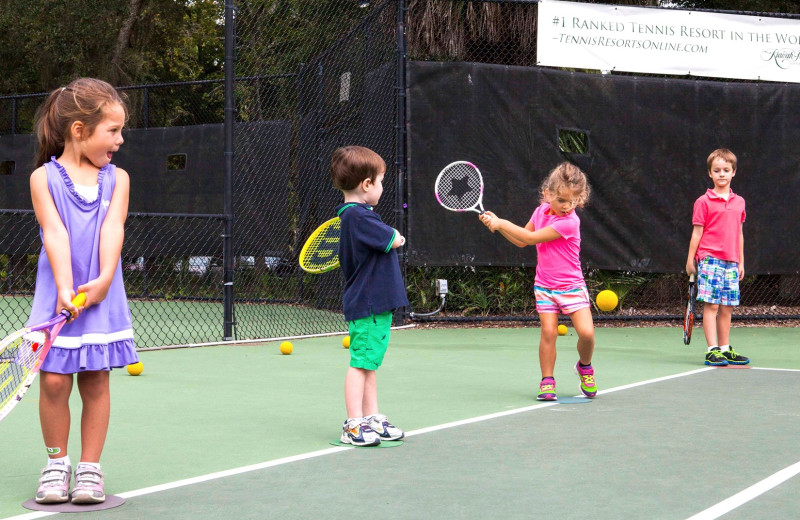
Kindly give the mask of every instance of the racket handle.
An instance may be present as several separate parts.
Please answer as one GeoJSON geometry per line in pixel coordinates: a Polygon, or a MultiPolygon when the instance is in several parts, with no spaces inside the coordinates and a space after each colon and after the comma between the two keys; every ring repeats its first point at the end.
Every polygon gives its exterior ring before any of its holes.
{"type": "Polygon", "coordinates": [[[695,274],[691,274],[689,277],[689,281],[693,283],[694,281],[695,283],[695,274]]]}
{"type": "MultiPolygon", "coordinates": [[[[77,307],[83,306],[86,302],[86,293],[78,293],[73,299],[71,303],[77,307]]],[[[66,322],[70,322],[74,317],[72,313],[68,309],[63,309],[62,312],[67,318],[66,322]]]]}

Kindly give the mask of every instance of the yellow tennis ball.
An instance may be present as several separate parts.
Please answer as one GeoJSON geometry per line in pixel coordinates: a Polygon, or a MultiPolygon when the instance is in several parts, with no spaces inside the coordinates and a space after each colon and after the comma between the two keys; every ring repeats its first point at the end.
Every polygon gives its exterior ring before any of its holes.
{"type": "Polygon", "coordinates": [[[350,335],[346,336],[342,339],[342,344],[345,349],[349,349],[350,345],[350,335]]]}
{"type": "Polygon", "coordinates": [[[596,303],[598,308],[603,311],[610,311],[616,308],[618,301],[618,297],[613,291],[609,290],[604,290],[597,294],[596,299],[596,303]]]}
{"type": "Polygon", "coordinates": [[[557,329],[558,329],[558,334],[561,336],[566,335],[568,331],[568,329],[566,325],[560,324],[557,329]]]}
{"type": "Polygon", "coordinates": [[[130,375],[135,376],[137,376],[141,374],[143,370],[143,364],[140,362],[138,362],[133,364],[127,365],[127,371],[130,375]]]}
{"type": "Polygon", "coordinates": [[[293,350],[293,346],[291,342],[287,341],[285,341],[280,344],[280,352],[285,355],[287,355],[291,354],[293,350]]]}

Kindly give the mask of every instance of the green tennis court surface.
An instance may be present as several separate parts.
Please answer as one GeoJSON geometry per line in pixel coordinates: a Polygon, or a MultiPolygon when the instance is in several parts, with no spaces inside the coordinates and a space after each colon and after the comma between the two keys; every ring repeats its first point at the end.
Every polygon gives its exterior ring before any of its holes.
{"type": "MultiPolygon", "coordinates": [[[[679,328],[598,328],[595,374],[602,393],[592,402],[580,404],[539,403],[534,399],[538,384],[538,329],[444,329],[395,331],[385,365],[379,372],[380,409],[409,433],[402,446],[386,450],[331,447],[344,420],[343,381],[348,355],[338,336],[295,341],[292,356],[281,356],[277,343],[143,352],[144,374],[133,378],[121,369],[112,374],[112,421],[103,461],[107,493],[125,496],[128,502],[115,510],[78,514],[75,518],[349,518],[359,511],[394,518],[675,518],[718,518],[707,508],[726,508],[725,518],[792,518],[800,484],[791,467],[800,461],[800,447],[796,442],[800,404],[793,396],[800,381],[800,333],[790,328],[735,328],[732,333],[735,348],[753,359],[752,369],[714,369],[703,366],[703,345],[683,346],[679,328]]],[[[0,426],[5,445],[0,480],[0,517],[39,517],[20,506],[32,496],[45,456],[37,416],[36,388],[0,426]]],[[[574,335],[558,339],[559,355],[556,370],[559,397],[576,396],[574,335]]],[[[70,448],[73,462],[80,456],[76,414],[70,448]]],[[[73,413],[80,409],[75,396],[73,413]]]]}

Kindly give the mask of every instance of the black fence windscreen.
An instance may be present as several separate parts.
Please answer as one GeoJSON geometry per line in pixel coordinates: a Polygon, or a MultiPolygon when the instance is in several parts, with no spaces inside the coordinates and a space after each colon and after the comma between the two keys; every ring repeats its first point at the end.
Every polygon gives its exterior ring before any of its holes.
{"type": "MultiPolygon", "coordinates": [[[[115,163],[130,172],[131,192],[122,263],[138,347],[344,332],[340,270],[313,276],[301,271],[296,260],[303,242],[318,225],[331,217],[343,195],[331,186],[328,172],[331,153],[338,146],[356,144],[372,148],[386,160],[385,190],[376,211],[409,239],[398,255],[412,307],[396,312],[396,322],[412,319],[494,320],[537,320],[532,290],[536,260],[535,248],[518,249],[481,226],[475,213],[449,213],[434,198],[434,178],[445,165],[457,160],[469,160],[480,167],[485,181],[484,207],[523,225],[539,202],[538,188],[545,175],[561,161],[572,160],[588,173],[594,194],[579,214],[582,220],[582,267],[591,296],[608,287],[618,294],[621,304],[611,313],[592,308],[596,318],[619,320],[681,319],[686,289],[685,263],[691,229],[692,202],[710,186],[704,160],[716,147],[729,147],[740,159],[733,189],[747,200],[747,220],[744,226],[746,274],[734,319],[757,319],[775,323],[800,318],[800,235],[797,231],[800,166],[794,150],[800,85],[559,71],[537,67],[536,32],[539,3],[528,0],[411,0],[284,2],[267,9],[259,0],[226,1],[226,16],[235,10],[235,22],[226,27],[227,42],[233,47],[234,85],[215,79],[119,87],[127,95],[130,118],[115,163]],[[439,308],[436,279],[450,282],[445,309],[431,318],[418,316],[439,308]],[[232,155],[224,146],[233,133],[232,155]]],[[[23,325],[29,314],[41,242],[28,188],[34,150],[33,115],[47,93],[0,95],[0,337],[23,325]]]]}
{"type": "Polygon", "coordinates": [[[538,203],[538,189],[547,172],[566,159],[580,166],[588,175],[593,191],[588,206],[578,211],[582,222],[582,263],[588,268],[668,273],[683,272],[686,261],[694,200],[711,187],[705,160],[713,149],[729,148],[738,156],[738,170],[731,187],[747,201],[747,220],[744,226],[746,267],[749,274],[786,274],[800,271],[800,235],[797,231],[800,207],[781,195],[800,191],[800,163],[793,150],[796,133],[795,107],[800,103],[800,86],[763,83],[726,83],[563,72],[548,69],[455,62],[413,62],[409,64],[410,141],[409,146],[409,240],[413,247],[408,258],[411,265],[535,265],[535,248],[520,249],[488,233],[473,213],[451,213],[440,208],[433,195],[434,179],[443,166],[454,160],[470,160],[481,169],[485,184],[484,207],[523,226],[538,203]],[[588,149],[579,154],[561,151],[559,132],[565,129],[587,137],[588,149]]]}

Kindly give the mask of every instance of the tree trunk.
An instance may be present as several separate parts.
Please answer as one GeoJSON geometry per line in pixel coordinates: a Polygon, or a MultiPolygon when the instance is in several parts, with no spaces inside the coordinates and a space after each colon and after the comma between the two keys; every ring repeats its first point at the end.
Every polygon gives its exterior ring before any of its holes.
{"type": "Polygon", "coordinates": [[[120,66],[121,57],[124,51],[129,46],[133,27],[139,15],[144,0],[129,0],[129,13],[122,25],[119,32],[115,48],[111,62],[116,70],[119,71],[121,67],[120,66]]]}

